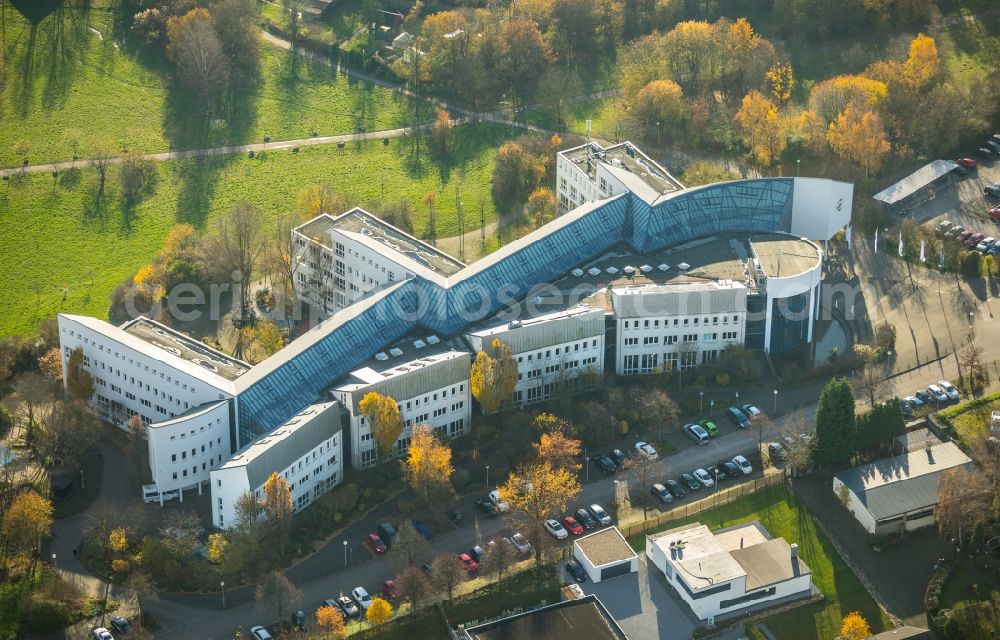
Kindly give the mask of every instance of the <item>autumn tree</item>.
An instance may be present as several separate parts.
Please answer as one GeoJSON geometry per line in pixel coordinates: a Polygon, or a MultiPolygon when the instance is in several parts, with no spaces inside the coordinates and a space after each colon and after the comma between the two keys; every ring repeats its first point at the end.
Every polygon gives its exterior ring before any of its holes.
{"type": "Polygon", "coordinates": [[[100,419],[81,400],[59,401],[52,405],[52,413],[37,438],[36,448],[42,456],[75,468],[80,466],[82,455],[96,442],[100,428],[100,419]]]}
{"type": "Polygon", "coordinates": [[[4,513],[0,522],[0,532],[2,532],[4,544],[2,546],[5,556],[9,549],[15,553],[26,552],[40,545],[42,538],[48,533],[53,521],[53,508],[51,502],[30,489],[26,489],[17,494],[4,513]]]}
{"type": "Polygon", "coordinates": [[[45,378],[51,382],[62,382],[62,350],[58,347],[53,347],[38,358],[38,366],[40,371],[45,378]]]}
{"type": "Polygon", "coordinates": [[[436,556],[431,563],[431,578],[439,589],[447,594],[447,599],[451,600],[455,589],[461,581],[465,573],[465,569],[461,561],[456,554],[449,552],[445,552],[436,556]]]}
{"type": "Polygon", "coordinates": [[[49,380],[33,371],[27,371],[18,375],[13,384],[13,394],[10,398],[13,408],[23,413],[27,421],[27,431],[32,434],[39,420],[39,414],[43,406],[54,401],[53,384],[49,380]]]}
{"type": "Polygon", "coordinates": [[[507,141],[498,149],[493,171],[491,191],[494,201],[502,206],[508,205],[525,197],[537,181],[538,177],[544,173],[544,168],[535,162],[534,158],[519,144],[513,141],[507,141]]]}
{"type": "Polygon", "coordinates": [[[253,0],[216,0],[212,7],[216,33],[229,66],[230,76],[236,85],[253,81],[258,74],[260,61],[260,39],[257,28],[259,14],[258,3],[253,0]]]}
{"type": "Polygon", "coordinates": [[[866,620],[862,617],[858,611],[848,613],[843,619],[839,637],[842,640],[864,640],[871,637],[872,633],[866,620]]]}
{"type": "Polygon", "coordinates": [[[215,31],[213,17],[207,9],[195,8],[182,16],[170,18],[167,25],[167,42],[166,53],[168,58],[175,66],[181,83],[193,90],[202,98],[206,112],[211,111],[211,105],[228,79],[229,67],[220,41],[215,31]]]}
{"type": "Polygon", "coordinates": [[[391,617],[393,613],[393,609],[390,603],[386,600],[380,597],[374,597],[365,614],[367,621],[374,627],[378,627],[386,623],[391,617]]]}
{"type": "Polygon", "coordinates": [[[534,550],[536,570],[541,568],[544,547],[548,541],[544,526],[545,520],[566,512],[569,504],[580,492],[581,486],[577,477],[566,469],[553,467],[546,459],[526,465],[509,475],[506,482],[498,488],[501,497],[509,506],[510,514],[526,528],[534,550]]]}
{"type": "Polygon", "coordinates": [[[67,366],[66,384],[68,390],[74,398],[84,401],[88,400],[93,394],[95,389],[93,379],[91,375],[84,367],[84,356],[82,348],[78,347],[71,352],[67,366]]]}
{"type": "Polygon", "coordinates": [[[368,392],[359,403],[359,410],[367,419],[380,456],[388,456],[403,430],[403,422],[398,404],[392,397],[375,392],[368,392]]]}
{"type": "Polygon", "coordinates": [[[926,85],[936,76],[940,63],[934,38],[920,33],[911,41],[907,59],[903,64],[903,73],[905,81],[911,88],[918,89],[926,85]]]}
{"type": "Polygon", "coordinates": [[[766,73],[766,77],[770,85],[772,94],[779,103],[784,103],[791,99],[795,83],[793,68],[789,63],[781,62],[773,65],[766,73]]]}
{"type": "Polygon", "coordinates": [[[862,112],[851,102],[829,127],[827,138],[834,153],[844,159],[864,168],[866,177],[881,167],[891,148],[887,135],[878,114],[871,111],[862,112]]]}
{"type": "Polygon", "coordinates": [[[269,521],[276,522],[289,519],[293,512],[291,493],[284,477],[277,472],[273,472],[264,483],[264,499],[262,505],[263,512],[269,521]]]}
{"type": "Polygon", "coordinates": [[[147,159],[138,151],[131,149],[121,155],[120,171],[119,173],[121,185],[121,196],[126,206],[131,206],[137,203],[149,190],[156,172],[156,167],[152,160],[147,159]]]}
{"type": "Polygon", "coordinates": [[[425,205],[428,209],[428,219],[427,228],[425,232],[425,236],[433,245],[436,241],[436,205],[438,197],[436,191],[428,191],[421,199],[421,203],[425,205]]]}
{"type": "Polygon", "coordinates": [[[538,442],[533,444],[538,460],[550,463],[553,468],[566,470],[574,474],[578,473],[582,467],[581,460],[581,441],[568,437],[563,432],[554,431],[542,434],[538,442]]]}
{"type": "Polygon", "coordinates": [[[889,375],[889,370],[883,365],[876,363],[872,363],[865,366],[858,384],[860,389],[867,395],[869,402],[869,406],[873,407],[885,397],[892,394],[893,382],[889,375]]]}
{"type": "Polygon", "coordinates": [[[515,108],[525,104],[533,95],[538,82],[554,59],[552,51],[534,22],[526,20],[512,20],[504,23],[499,38],[499,50],[498,71],[501,82],[510,89],[515,108]]]}
{"type": "Polygon", "coordinates": [[[234,305],[239,309],[238,320],[241,324],[251,319],[253,302],[250,290],[255,270],[265,247],[263,219],[260,210],[246,202],[239,202],[226,214],[218,217],[212,235],[207,238],[205,253],[208,270],[213,276],[216,282],[228,282],[232,279],[238,281],[238,299],[234,305]]]}
{"type": "Polygon", "coordinates": [[[978,470],[965,467],[961,467],[943,471],[938,482],[937,497],[937,505],[935,509],[935,521],[942,537],[956,539],[959,545],[964,547],[967,538],[972,530],[975,523],[981,520],[991,512],[994,498],[994,488],[987,475],[978,470]]]}
{"type": "Polygon", "coordinates": [[[506,539],[501,539],[498,543],[489,547],[486,552],[486,556],[479,561],[480,570],[492,578],[495,577],[498,583],[502,582],[504,575],[517,560],[517,553],[512,544],[506,539]]]}
{"type": "MultiPolygon", "coordinates": [[[[298,196],[298,206],[303,218],[307,220],[324,213],[332,215],[338,215],[347,210],[349,206],[346,198],[334,190],[328,183],[310,185],[302,189],[298,196]]],[[[329,241],[329,238],[313,238],[318,241],[329,241]]]]}
{"type": "Polygon", "coordinates": [[[412,612],[418,611],[422,605],[433,600],[436,594],[435,588],[424,569],[411,565],[402,569],[395,581],[401,597],[410,602],[412,612]]]}
{"type": "Polygon", "coordinates": [[[856,109],[863,112],[879,108],[888,97],[888,85],[884,82],[861,75],[848,74],[836,76],[815,84],[811,90],[808,102],[808,110],[816,114],[822,123],[824,128],[846,110],[848,106],[853,104],[856,109]]]}
{"type": "Polygon", "coordinates": [[[390,561],[401,571],[407,567],[422,565],[431,559],[432,551],[426,539],[416,530],[411,521],[405,519],[399,526],[395,537],[391,542],[388,554],[390,561]]]}
{"type": "Polygon", "coordinates": [[[321,633],[324,640],[343,640],[346,636],[346,627],[343,615],[337,607],[329,606],[322,606],[317,609],[315,614],[316,624],[321,633]]]}
{"type": "Polygon", "coordinates": [[[209,561],[217,565],[221,560],[225,551],[228,541],[223,533],[213,533],[208,536],[206,548],[206,555],[209,561]]]}
{"type": "Polygon", "coordinates": [[[453,129],[451,121],[451,116],[447,110],[439,110],[432,129],[432,136],[438,151],[442,155],[446,154],[450,146],[453,133],[453,129]]]}
{"type": "Polygon", "coordinates": [[[287,331],[280,328],[274,321],[257,320],[252,326],[241,327],[239,338],[244,344],[242,351],[244,359],[251,364],[255,364],[280,351],[285,345],[287,331]]]}
{"type": "Polygon", "coordinates": [[[488,353],[484,350],[477,353],[471,368],[470,379],[470,389],[473,395],[480,403],[485,414],[494,413],[512,396],[518,378],[517,365],[509,346],[498,339],[494,339],[488,353]]]}
{"type": "Polygon", "coordinates": [[[763,167],[769,167],[779,159],[786,146],[788,129],[785,120],[781,117],[775,103],[758,91],[754,91],[744,97],[740,108],[736,115],[737,122],[743,135],[743,141],[758,164],[763,167]]]}
{"type": "Polygon", "coordinates": [[[187,559],[193,554],[198,544],[198,538],[201,527],[200,520],[194,512],[186,510],[181,511],[174,510],[168,511],[158,532],[160,542],[172,558],[179,560],[187,559]]]}
{"type": "Polygon", "coordinates": [[[532,191],[528,198],[527,204],[525,208],[525,214],[534,219],[537,228],[552,220],[556,212],[556,199],[554,194],[550,188],[542,186],[532,191]]]}
{"type": "Polygon", "coordinates": [[[428,502],[430,489],[435,489],[435,493],[450,486],[450,479],[454,469],[451,462],[451,447],[440,441],[428,425],[422,424],[413,428],[406,457],[402,464],[404,478],[409,486],[423,496],[424,500],[428,502]]]}
{"type": "Polygon", "coordinates": [[[269,242],[266,249],[266,258],[268,265],[268,270],[272,272],[272,280],[277,288],[294,301],[296,293],[294,285],[294,276],[297,265],[297,243],[291,232],[301,223],[301,217],[297,212],[289,211],[279,215],[269,242]]]}
{"type": "Polygon", "coordinates": [[[282,572],[273,571],[256,587],[255,596],[255,601],[258,608],[262,611],[269,614],[279,620],[284,620],[287,612],[294,611],[301,607],[302,593],[282,572]]]}
{"type": "Polygon", "coordinates": [[[669,141],[676,138],[684,118],[686,108],[681,87],[677,83],[670,80],[653,80],[643,87],[636,96],[633,106],[633,115],[646,139],[655,139],[657,145],[661,145],[664,138],[669,141]]]}

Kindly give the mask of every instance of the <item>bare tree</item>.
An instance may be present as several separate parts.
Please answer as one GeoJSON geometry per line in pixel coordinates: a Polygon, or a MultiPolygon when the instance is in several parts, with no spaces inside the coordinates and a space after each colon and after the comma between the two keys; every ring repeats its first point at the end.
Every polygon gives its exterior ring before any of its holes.
{"type": "Polygon", "coordinates": [[[802,473],[810,468],[812,461],[812,455],[815,439],[811,435],[812,427],[802,410],[785,415],[783,422],[782,434],[785,448],[788,454],[788,464],[794,473],[802,473]]]}
{"type": "Polygon", "coordinates": [[[502,581],[504,574],[516,560],[516,551],[510,543],[502,538],[497,544],[490,546],[485,557],[480,560],[480,568],[486,572],[492,579],[495,576],[498,583],[502,581]]]}
{"type": "Polygon", "coordinates": [[[73,467],[79,467],[81,463],[81,456],[96,442],[100,427],[100,420],[83,401],[62,401],[54,404],[51,417],[46,420],[44,430],[39,434],[37,449],[43,456],[63,463],[73,467]]]}
{"type": "Polygon", "coordinates": [[[286,212],[278,217],[274,233],[267,247],[267,257],[268,267],[276,276],[272,281],[276,280],[275,285],[285,292],[289,301],[295,302],[294,276],[296,261],[295,241],[292,236],[292,231],[299,223],[299,216],[294,212],[286,212]]]}
{"type": "Polygon", "coordinates": [[[942,536],[956,539],[959,546],[964,546],[964,537],[970,533],[975,523],[987,515],[992,504],[994,490],[986,475],[976,470],[965,468],[956,468],[943,472],[938,483],[938,503],[935,509],[935,519],[942,536]]]}
{"type": "Polygon", "coordinates": [[[400,526],[389,550],[389,558],[396,567],[401,570],[409,566],[418,566],[430,561],[432,551],[429,544],[416,530],[410,521],[405,521],[400,526]]]}
{"type": "Polygon", "coordinates": [[[301,606],[302,594],[286,576],[278,571],[273,571],[256,587],[255,598],[257,606],[262,611],[273,614],[278,620],[284,620],[286,613],[297,609],[301,606]]]}
{"type": "Polygon", "coordinates": [[[168,22],[167,32],[168,36],[167,56],[175,65],[180,81],[198,93],[204,102],[206,112],[211,112],[211,106],[219,91],[226,82],[229,74],[228,63],[221,43],[215,31],[212,16],[206,9],[197,8],[180,17],[171,18],[168,22]]]}
{"type": "Polygon", "coordinates": [[[247,203],[237,203],[227,215],[220,216],[213,234],[206,243],[206,270],[214,276],[217,282],[224,282],[232,278],[237,279],[239,283],[239,318],[242,323],[249,319],[252,306],[250,291],[254,271],[264,249],[263,222],[260,210],[247,203]]]}
{"type": "Polygon", "coordinates": [[[14,408],[23,413],[28,422],[27,427],[30,433],[37,424],[38,412],[42,404],[52,402],[54,397],[52,384],[44,377],[32,371],[28,371],[19,375],[15,381],[13,387],[14,395],[12,399],[14,408]]]}
{"type": "Polygon", "coordinates": [[[637,455],[627,461],[626,466],[627,471],[632,474],[639,486],[638,489],[639,493],[638,498],[641,504],[643,511],[644,520],[648,518],[648,511],[653,505],[652,497],[649,492],[649,488],[653,481],[657,468],[655,461],[642,455],[637,455]]]}
{"type": "Polygon", "coordinates": [[[109,140],[97,140],[91,148],[90,153],[89,163],[97,172],[99,184],[98,187],[98,195],[103,196],[105,188],[108,169],[118,156],[115,146],[109,140]]]}
{"type": "Polygon", "coordinates": [[[415,612],[424,604],[434,599],[436,591],[427,573],[422,569],[415,566],[410,566],[405,568],[400,572],[395,581],[402,597],[411,603],[411,611],[415,612]]]}
{"type": "Polygon", "coordinates": [[[446,552],[435,557],[432,563],[432,573],[431,577],[439,590],[444,591],[447,595],[448,600],[452,599],[453,593],[465,574],[465,569],[456,554],[446,552]]]}
{"type": "Polygon", "coordinates": [[[888,371],[886,367],[876,363],[872,363],[865,366],[858,383],[860,390],[865,393],[868,398],[870,407],[873,407],[883,399],[891,395],[894,385],[892,381],[888,376],[888,371]]]}

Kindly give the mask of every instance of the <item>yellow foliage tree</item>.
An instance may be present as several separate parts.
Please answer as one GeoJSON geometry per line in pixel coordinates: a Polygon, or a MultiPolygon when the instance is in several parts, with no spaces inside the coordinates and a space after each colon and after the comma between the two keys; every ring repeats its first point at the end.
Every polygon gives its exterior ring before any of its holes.
{"type": "Polygon", "coordinates": [[[785,120],[780,116],[776,104],[758,91],[752,91],[743,98],[740,110],[736,113],[736,120],[743,134],[743,140],[758,164],[763,167],[768,167],[778,159],[786,147],[788,129],[785,120]]]}
{"type": "Polygon", "coordinates": [[[838,115],[844,111],[848,105],[853,103],[857,109],[868,110],[876,108],[888,98],[888,88],[887,83],[861,75],[848,75],[837,76],[814,85],[810,93],[808,108],[822,118],[825,124],[834,121],[838,115]]]}
{"type": "Polygon", "coordinates": [[[180,252],[191,250],[197,247],[198,243],[198,235],[193,225],[186,223],[180,223],[171,228],[166,237],[162,248],[160,252],[161,256],[168,258],[180,252]]]}
{"type": "Polygon", "coordinates": [[[38,358],[38,366],[43,375],[49,380],[61,382],[62,378],[62,352],[59,347],[54,347],[38,358]]]}
{"type": "Polygon", "coordinates": [[[390,603],[384,599],[379,597],[374,597],[366,612],[366,618],[371,625],[376,626],[380,626],[387,622],[392,617],[393,609],[390,603]]]}
{"type": "Polygon", "coordinates": [[[290,490],[284,477],[273,471],[264,484],[264,498],[262,507],[269,520],[278,521],[290,518],[293,510],[290,490]]]}
{"type": "Polygon", "coordinates": [[[675,81],[662,79],[651,81],[640,90],[636,96],[632,113],[645,130],[648,137],[655,130],[657,144],[661,144],[661,132],[666,129],[669,139],[684,116],[685,106],[682,89],[675,81]]]}
{"type": "Polygon", "coordinates": [[[539,460],[549,462],[554,468],[567,470],[574,474],[579,472],[582,466],[580,462],[581,450],[581,441],[569,437],[561,431],[552,431],[541,435],[539,442],[533,444],[539,460]]]}
{"type": "Polygon", "coordinates": [[[428,498],[428,489],[434,486],[446,486],[454,470],[451,461],[452,452],[449,446],[439,441],[428,425],[418,425],[413,429],[406,459],[402,463],[404,478],[409,486],[423,495],[425,502],[428,498]]]}
{"type": "Polygon", "coordinates": [[[5,539],[8,548],[14,550],[27,550],[38,545],[41,539],[50,529],[53,519],[53,508],[50,501],[29,489],[18,494],[9,505],[0,522],[0,531],[5,539]]]}
{"type": "Polygon", "coordinates": [[[322,631],[322,637],[326,640],[343,640],[346,636],[346,629],[344,619],[341,613],[336,607],[328,606],[321,606],[315,613],[317,627],[322,631]]]}
{"type": "Polygon", "coordinates": [[[579,494],[581,487],[579,480],[575,474],[564,468],[554,467],[548,460],[541,460],[525,466],[509,475],[507,480],[498,490],[502,499],[508,503],[511,515],[521,523],[529,531],[535,555],[536,568],[541,568],[543,545],[547,540],[544,524],[546,519],[557,517],[566,512],[569,503],[579,494]]]}
{"type": "Polygon", "coordinates": [[[335,192],[329,184],[315,184],[305,187],[298,196],[298,204],[303,216],[308,219],[323,213],[328,213],[334,216],[348,209],[346,198],[335,192]]]}
{"type": "Polygon", "coordinates": [[[510,398],[517,383],[517,365],[514,359],[509,346],[498,339],[494,339],[490,348],[490,353],[483,351],[478,352],[472,366],[470,376],[470,388],[473,395],[480,403],[485,413],[494,413],[510,398]]]}
{"type": "Polygon", "coordinates": [[[843,619],[840,634],[840,640],[863,640],[870,637],[872,633],[866,620],[862,617],[858,611],[848,613],[843,619]]]}
{"type": "Polygon", "coordinates": [[[148,296],[154,302],[158,302],[165,296],[164,279],[163,270],[152,264],[148,264],[140,267],[133,277],[133,281],[136,287],[148,296]]]}
{"type": "Polygon", "coordinates": [[[128,531],[124,528],[116,528],[109,533],[108,544],[110,549],[115,552],[122,553],[128,550],[129,546],[128,541],[128,531]]]}
{"type": "Polygon", "coordinates": [[[126,573],[130,570],[131,566],[128,560],[122,559],[113,559],[111,566],[113,572],[121,574],[126,573]]]}
{"type": "Polygon", "coordinates": [[[931,81],[938,71],[940,63],[934,38],[920,33],[911,41],[908,57],[903,66],[904,77],[907,83],[914,88],[921,88],[931,81]]]}
{"type": "Polygon", "coordinates": [[[827,138],[834,152],[839,156],[864,168],[866,177],[880,168],[891,148],[885,131],[880,119],[876,113],[870,111],[862,112],[852,103],[830,125],[827,138]]]}
{"type": "Polygon", "coordinates": [[[213,533],[208,536],[208,542],[206,550],[206,554],[209,561],[216,564],[220,562],[228,542],[223,533],[213,533]]]}
{"type": "Polygon", "coordinates": [[[403,431],[403,423],[398,405],[394,399],[389,396],[374,392],[368,392],[359,403],[359,409],[369,422],[374,440],[381,455],[387,455],[403,431]]]}
{"type": "Polygon", "coordinates": [[[533,217],[537,226],[541,226],[551,220],[554,216],[555,212],[556,201],[553,191],[547,187],[539,187],[532,192],[529,196],[525,211],[528,215],[533,217]]]}
{"type": "Polygon", "coordinates": [[[447,153],[452,137],[452,129],[451,116],[447,110],[441,109],[438,113],[432,129],[432,135],[438,150],[442,154],[447,153]]]}
{"type": "Polygon", "coordinates": [[[771,86],[773,96],[780,102],[787,102],[791,98],[795,83],[794,73],[791,65],[787,63],[776,63],[766,72],[766,78],[771,86]]]}

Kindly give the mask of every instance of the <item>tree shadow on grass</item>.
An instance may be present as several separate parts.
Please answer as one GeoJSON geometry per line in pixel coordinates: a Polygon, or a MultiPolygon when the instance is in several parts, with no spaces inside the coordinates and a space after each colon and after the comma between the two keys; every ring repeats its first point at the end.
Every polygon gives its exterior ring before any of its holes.
{"type": "MultiPolygon", "coordinates": [[[[91,13],[87,7],[60,8],[41,26],[44,30],[43,42],[38,43],[46,48],[44,53],[48,56],[44,88],[42,94],[42,105],[48,110],[63,104],[70,92],[70,87],[83,68],[80,62],[85,59],[87,51],[97,38],[96,34],[90,33],[91,13]]],[[[109,48],[111,43],[106,43],[109,48]]]]}

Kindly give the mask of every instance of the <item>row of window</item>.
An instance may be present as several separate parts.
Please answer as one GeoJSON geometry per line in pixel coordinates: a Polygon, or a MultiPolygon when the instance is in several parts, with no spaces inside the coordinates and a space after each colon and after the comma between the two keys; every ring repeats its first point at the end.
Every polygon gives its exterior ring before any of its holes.
{"type": "MultiPolygon", "coordinates": [[[[666,318],[662,319],[662,325],[665,328],[669,326],[689,326],[689,324],[694,326],[705,325],[716,325],[720,324],[720,317],[722,324],[729,324],[731,316],[732,323],[739,324],[739,314],[731,315],[711,316],[711,324],[709,317],[702,317],[666,318]]],[[[622,327],[625,330],[632,330],[656,328],[660,328],[661,324],[661,319],[655,319],[633,320],[624,320],[622,327]]]]}
{"type": "Polygon", "coordinates": [[[541,360],[577,352],[582,348],[587,350],[589,342],[590,348],[597,348],[598,344],[598,339],[584,340],[568,344],[564,347],[557,347],[519,355],[517,357],[518,364],[522,364],[526,361],[541,360]]]}

